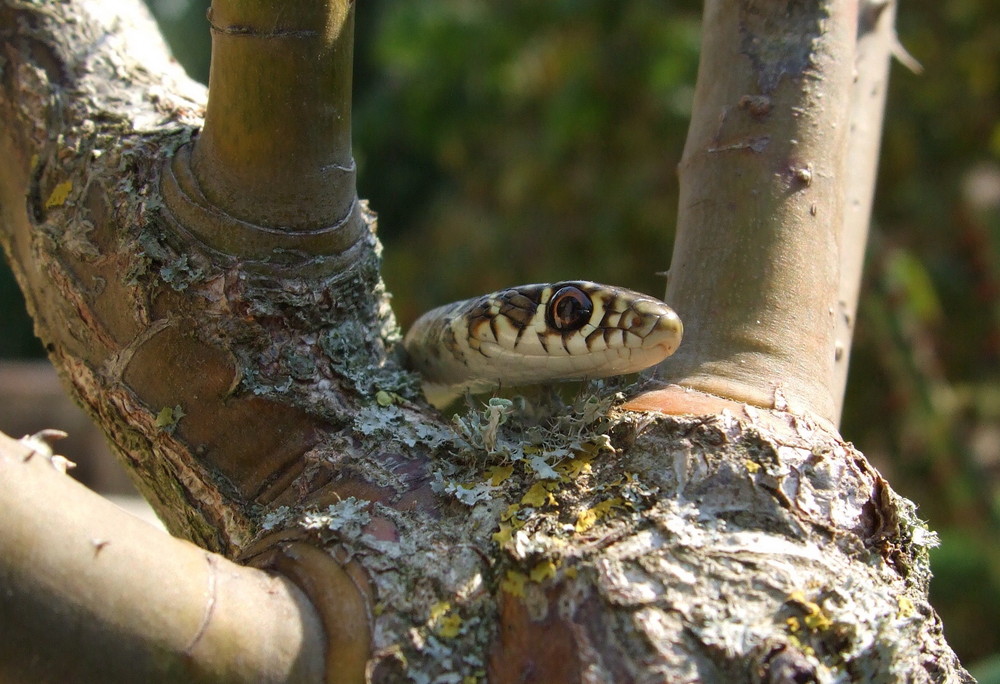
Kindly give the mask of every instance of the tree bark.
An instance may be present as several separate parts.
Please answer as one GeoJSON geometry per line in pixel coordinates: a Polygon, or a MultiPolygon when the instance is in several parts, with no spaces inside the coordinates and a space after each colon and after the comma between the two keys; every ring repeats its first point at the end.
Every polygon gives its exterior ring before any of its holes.
{"type": "MultiPolygon", "coordinates": [[[[5,441],[0,505],[19,514],[17,527],[4,518],[3,581],[19,591],[0,595],[3,624],[17,624],[24,605],[32,606],[30,653],[8,662],[12,678],[89,676],[96,666],[66,656],[55,670],[30,669],[45,650],[42,631],[62,643],[103,645],[112,610],[90,628],[61,618],[65,604],[117,606],[133,647],[115,665],[122,678],[176,673],[158,660],[166,637],[174,658],[221,664],[251,649],[250,670],[202,668],[206,679],[314,678],[320,657],[327,681],[651,682],[684,681],[970,680],[945,642],[926,594],[929,533],[865,460],[833,431],[832,361],[837,273],[824,266],[818,288],[804,285],[807,315],[824,321],[817,341],[767,338],[791,400],[766,410],[739,401],[775,405],[774,395],[723,389],[721,399],[672,389],[674,416],[624,410],[611,387],[595,384],[573,402],[492,400],[448,423],[422,402],[415,378],[397,365],[391,350],[399,339],[380,277],[373,216],[356,200],[347,134],[351,2],[294,10],[286,2],[217,3],[210,19],[218,48],[205,130],[199,135],[205,95],[170,64],[147,18],[130,2],[0,2],[3,45],[0,99],[0,236],[51,358],[75,397],[91,413],[173,534],[199,544],[205,553],[127,525],[94,534],[71,523],[106,515],[5,441]],[[182,589],[184,610],[164,614],[165,590],[142,600],[164,627],[144,632],[143,611],[114,601],[154,565],[160,577],[194,556],[245,581],[260,627],[233,644],[231,625],[247,619],[239,607],[182,589]],[[26,562],[25,547],[73,539],[69,553],[26,562]],[[114,572],[102,567],[109,546],[88,555],[107,535],[122,552],[114,572]],[[57,516],[42,506],[40,491],[55,493],[68,504],[57,516]],[[63,576],[88,577],[88,604],[75,583],[54,594],[63,576]],[[314,119],[334,129],[328,137],[304,130],[314,119]],[[44,520],[56,521],[55,535],[43,536],[44,520]]],[[[804,220],[803,235],[755,244],[744,228],[732,228],[746,248],[763,249],[751,264],[707,253],[701,292],[687,274],[670,284],[678,310],[691,313],[697,345],[739,344],[758,312],[785,332],[800,302],[776,307],[779,280],[734,306],[718,296],[722,277],[757,280],[791,257],[792,282],[804,283],[800,249],[830,249],[837,228],[811,219],[802,186],[823,188],[822,215],[840,221],[834,178],[839,161],[780,167],[788,195],[752,192],[761,169],[752,146],[743,153],[744,192],[724,201],[764,221],[789,201],[788,222],[804,220]],[[707,300],[730,315],[712,338],[698,307],[707,300]]],[[[805,3],[794,10],[814,30],[795,44],[806,64],[830,63],[853,50],[851,15],[839,4],[805,3]]],[[[782,16],[769,2],[735,7],[750,46],[775,27],[759,17],[782,16]]],[[[734,20],[710,2],[705,36],[710,44],[734,20]]],[[[846,96],[850,80],[838,64],[830,97],[846,96]]],[[[762,101],[750,100],[738,115],[752,117],[762,101]]],[[[774,139],[767,146],[787,154],[791,141],[774,139]]]]}

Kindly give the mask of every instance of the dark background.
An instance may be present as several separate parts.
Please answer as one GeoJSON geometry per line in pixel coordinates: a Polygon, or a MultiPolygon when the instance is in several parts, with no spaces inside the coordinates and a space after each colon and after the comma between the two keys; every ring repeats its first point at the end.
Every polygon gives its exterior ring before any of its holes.
{"type": "MultiPolygon", "coordinates": [[[[697,65],[701,5],[690,0],[652,3],[615,0],[508,0],[497,4],[458,0],[366,0],[357,4],[354,133],[360,191],[378,213],[385,253],[385,274],[402,326],[430,307],[513,284],[571,278],[594,279],[662,295],[671,250],[677,199],[676,166],[683,147],[697,65]]],[[[999,682],[1000,614],[1000,73],[1000,4],[992,0],[908,0],[897,21],[901,44],[924,66],[920,75],[894,64],[875,209],[842,432],[874,461],[896,490],[916,501],[943,543],[931,554],[935,576],[931,594],[952,646],[983,681],[999,682]]],[[[198,80],[208,79],[209,38],[202,0],[148,0],[180,60],[198,80]]],[[[0,358],[42,356],[6,266],[0,272],[0,358]]]]}

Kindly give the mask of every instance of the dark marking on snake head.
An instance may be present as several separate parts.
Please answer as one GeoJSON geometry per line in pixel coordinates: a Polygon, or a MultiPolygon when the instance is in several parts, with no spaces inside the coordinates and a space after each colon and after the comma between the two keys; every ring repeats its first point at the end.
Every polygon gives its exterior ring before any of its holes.
{"type": "Polygon", "coordinates": [[[485,339],[483,332],[483,327],[488,327],[492,330],[492,316],[481,316],[483,317],[472,318],[470,317],[468,325],[468,333],[470,338],[478,340],[485,339]]]}
{"type": "Polygon", "coordinates": [[[464,354],[460,351],[455,333],[453,329],[450,325],[446,325],[442,331],[442,344],[444,348],[451,352],[454,357],[460,361],[464,360],[464,354]]]}
{"type": "Polygon", "coordinates": [[[516,336],[514,342],[514,348],[516,349],[520,343],[523,336],[528,329],[528,327],[524,326],[519,328],[516,336]]]}
{"type": "Polygon", "coordinates": [[[592,350],[593,341],[599,337],[604,335],[606,329],[598,328],[590,333],[586,336],[585,341],[588,350],[592,350]]]}
{"type": "Polygon", "coordinates": [[[502,293],[499,298],[500,303],[499,314],[509,319],[514,326],[520,330],[529,326],[535,314],[538,304],[538,293],[529,291],[530,294],[536,294],[535,298],[530,297],[520,290],[509,290],[502,293]]]}

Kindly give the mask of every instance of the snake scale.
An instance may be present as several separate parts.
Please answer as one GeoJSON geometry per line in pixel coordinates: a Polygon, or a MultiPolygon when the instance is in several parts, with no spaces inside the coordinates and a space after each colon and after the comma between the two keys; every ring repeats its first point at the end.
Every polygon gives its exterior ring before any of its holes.
{"type": "Polygon", "coordinates": [[[638,292],[587,281],[566,281],[556,283],[518,286],[433,309],[417,319],[405,337],[404,344],[412,367],[421,373],[429,402],[441,406],[465,391],[482,392],[493,388],[568,380],[592,379],[636,372],[658,363],[678,349],[684,328],[677,314],[663,302],[638,292]]]}

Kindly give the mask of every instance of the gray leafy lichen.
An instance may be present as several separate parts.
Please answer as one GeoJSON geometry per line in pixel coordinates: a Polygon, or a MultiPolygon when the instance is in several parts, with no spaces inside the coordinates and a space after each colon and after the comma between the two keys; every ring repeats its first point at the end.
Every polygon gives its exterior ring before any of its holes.
{"type": "Polygon", "coordinates": [[[854,448],[805,418],[747,407],[744,414],[697,417],[652,416],[616,410],[614,397],[599,399],[585,392],[572,403],[495,399],[453,419],[452,428],[429,425],[404,404],[373,405],[356,416],[356,434],[434,454],[428,479],[441,500],[441,517],[347,500],[333,508],[303,514],[298,521],[346,548],[366,568],[376,588],[375,636],[378,681],[482,681],[500,638],[505,603],[517,602],[534,623],[571,634],[578,654],[596,681],[744,681],[805,675],[815,681],[939,681],[931,662],[962,670],[937,634],[941,627],[927,600],[927,548],[935,543],[910,503],[897,496],[854,448]],[[393,539],[376,538],[367,528],[375,517],[392,521],[393,539]]]}

